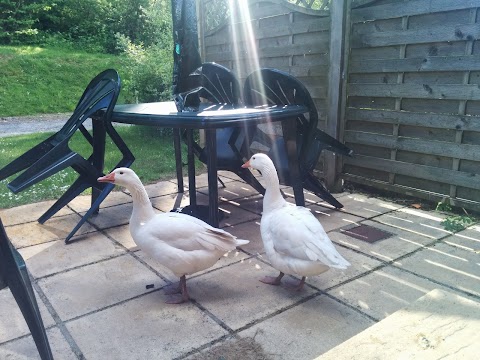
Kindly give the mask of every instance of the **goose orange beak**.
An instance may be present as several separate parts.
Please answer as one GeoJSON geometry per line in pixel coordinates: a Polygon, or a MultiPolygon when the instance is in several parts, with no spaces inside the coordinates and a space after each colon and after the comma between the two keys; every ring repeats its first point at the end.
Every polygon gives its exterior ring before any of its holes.
{"type": "Polygon", "coordinates": [[[243,168],[249,168],[250,166],[250,161],[248,161],[241,166],[243,168]]]}
{"type": "Polygon", "coordinates": [[[104,176],[97,179],[98,182],[115,183],[115,175],[114,173],[110,173],[110,174],[104,176]]]}

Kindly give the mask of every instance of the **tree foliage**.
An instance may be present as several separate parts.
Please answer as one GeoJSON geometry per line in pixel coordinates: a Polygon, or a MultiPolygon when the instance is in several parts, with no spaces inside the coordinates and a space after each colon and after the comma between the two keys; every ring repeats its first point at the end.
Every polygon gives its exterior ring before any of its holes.
{"type": "Polygon", "coordinates": [[[115,52],[117,48],[116,38],[120,35],[129,39],[133,44],[147,47],[171,40],[170,0],[21,0],[0,0],[0,44],[40,44],[52,39],[67,41],[87,49],[91,47],[109,52],[115,52]]]}

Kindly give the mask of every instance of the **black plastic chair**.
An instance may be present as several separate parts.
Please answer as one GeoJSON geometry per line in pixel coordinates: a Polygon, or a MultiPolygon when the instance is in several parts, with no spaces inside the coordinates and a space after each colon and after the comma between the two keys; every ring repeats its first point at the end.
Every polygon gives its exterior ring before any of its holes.
{"type": "MultiPolygon", "coordinates": [[[[296,119],[296,134],[298,159],[303,188],[312,192],[329,203],[336,208],[343,208],[342,204],[335,199],[313,172],[323,149],[328,150],[342,155],[351,156],[353,151],[334,138],[317,128],[318,122],[318,113],[315,105],[306,87],[297,79],[285,72],[275,69],[264,68],[255,71],[249,75],[245,81],[244,90],[244,100],[246,105],[254,106],[269,105],[286,105],[290,104],[305,105],[309,110],[308,116],[302,115],[296,119]]],[[[247,139],[249,147],[254,140],[261,144],[264,149],[258,151],[267,153],[274,163],[278,172],[280,183],[284,185],[292,186],[286,149],[283,136],[272,131],[265,131],[265,127],[259,126],[253,136],[247,139]]],[[[274,124],[267,124],[266,128],[273,129],[274,124]]]]}
{"type": "Polygon", "coordinates": [[[38,306],[30,280],[24,260],[18,252],[12,245],[7,236],[0,218],[0,290],[9,287],[26,321],[42,360],[53,359],[52,353],[38,306]]]}
{"type": "MultiPolygon", "coordinates": [[[[193,90],[185,97],[186,101],[186,106],[198,106],[199,109],[214,104],[233,108],[242,106],[241,93],[239,83],[233,72],[224,66],[214,63],[205,63],[190,75],[198,78],[195,82],[199,84],[199,87],[193,90]]],[[[233,172],[245,181],[250,184],[258,191],[264,191],[263,187],[248,169],[240,168],[244,161],[242,154],[249,149],[242,149],[243,144],[245,144],[244,140],[253,129],[248,127],[234,128],[216,129],[217,163],[217,169],[233,172]]],[[[192,143],[194,153],[202,163],[207,164],[207,154],[205,147],[201,147],[197,142],[192,143]]],[[[186,135],[187,131],[184,136],[185,141],[188,142],[186,135]]]]}
{"type": "Polygon", "coordinates": [[[25,169],[25,171],[8,184],[8,188],[15,194],[39,182],[64,169],[71,167],[80,175],[77,179],[52,207],[45,212],[38,220],[42,224],[87,188],[92,188],[92,206],[65,240],[68,244],[70,239],[80,227],[93,213],[97,212],[100,205],[113,188],[113,184],[98,183],[97,178],[103,175],[105,143],[105,134],[109,135],[122,154],[122,158],[116,167],[124,166],[128,168],[133,162],[135,158],[111,124],[109,120],[120,91],[121,83],[118,73],[112,69],[108,69],[99,74],[90,82],[79,101],[72,115],[60,130],[10,163],[0,170],[0,181],[25,169]],[[70,149],[69,142],[78,129],[92,146],[92,154],[86,159],[76,152],[70,149]],[[88,118],[92,118],[93,126],[93,136],[86,130],[84,123],[88,118]]]}

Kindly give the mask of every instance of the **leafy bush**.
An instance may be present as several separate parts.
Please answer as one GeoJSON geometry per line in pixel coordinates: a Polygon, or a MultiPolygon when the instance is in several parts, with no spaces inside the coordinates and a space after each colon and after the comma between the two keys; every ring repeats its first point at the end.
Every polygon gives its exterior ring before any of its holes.
{"type": "Polygon", "coordinates": [[[127,80],[123,84],[123,90],[125,94],[125,100],[128,102],[151,102],[171,99],[172,74],[173,66],[172,45],[155,45],[145,48],[141,45],[135,45],[126,37],[117,33],[117,49],[125,54],[125,58],[123,66],[127,74],[127,80]]]}

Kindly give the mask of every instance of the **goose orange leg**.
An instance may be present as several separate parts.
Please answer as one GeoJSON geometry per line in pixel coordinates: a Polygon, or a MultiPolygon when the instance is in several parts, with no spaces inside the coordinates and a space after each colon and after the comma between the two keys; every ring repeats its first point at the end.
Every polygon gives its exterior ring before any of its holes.
{"type": "Polygon", "coordinates": [[[266,284],[275,285],[279,285],[281,284],[281,280],[285,273],[281,272],[280,273],[277,277],[273,277],[267,276],[262,279],[258,280],[261,282],[266,284]]]}

